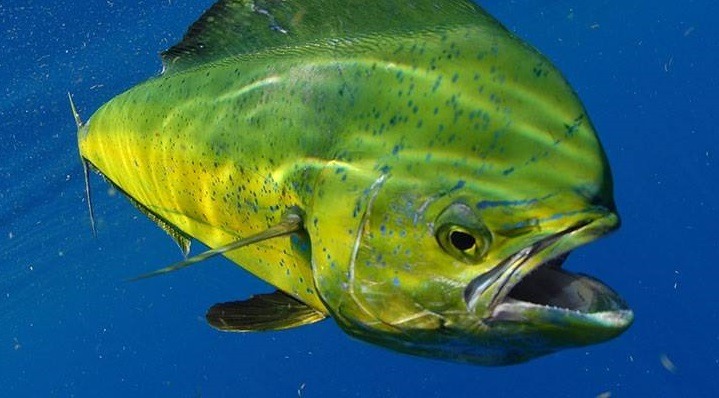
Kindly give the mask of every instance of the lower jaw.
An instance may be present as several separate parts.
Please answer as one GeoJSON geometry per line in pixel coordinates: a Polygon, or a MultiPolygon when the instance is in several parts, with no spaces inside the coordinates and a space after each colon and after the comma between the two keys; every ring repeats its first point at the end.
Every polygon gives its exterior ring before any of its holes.
{"type": "Polygon", "coordinates": [[[513,287],[505,300],[510,299],[531,303],[538,305],[584,313],[590,313],[623,310],[628,310],[628,306],[620,296],[605,284],[594,278],[586,275],[573,273],[558,267],[550,266],[544,266],[534,271],[513,287]]]}
{"type": "MultiPolygon", "coordinates": [[[[483,320],[488,324],[519,322],[522,329],[550,330],[561,331],[568,334],[579,333],[596,334],[597,339],[602,340],[618,335],[632,325],[633,313],[621,297],[601,281],[589,276],[573,273],[561,268],[570,251],[593,241],[616,228],[619,222],[615,212],[600,211],[591,216],[585,215],[571,226],[539,241],[508,258],[507,263],[497,267],[495,275],[488,273],[488,280],[497,277],[497,288],[479,293],[479,289],[465,292],[469,307],[480,308],[478,304],[485,303],[489,312],[483,320]],[[505,274],[509,277],[494,276],[505,274]]],[[[577,336],[578,339],[592,340],[592,336],[577,336]]],[[[482,275],[475,280],[484,282],[482,275]]]]}
{"type": "Polygon", "coordinates": [[[578,347],[601,343],[621,335],[633,323],[633,312],[629,310],[621,310],[584,313],[558,308],[549,307],[518,301],[510,300],[497,306],[488,325],[496,331],[505,330],[519,330],[523,341],[535,341],[560,349],[564,347],[578,347]]]}
{"type": "Polygon", "coordinates": [[[563,269],[552,267],[542,267],[529,275],[512,290],[493,311],[489,319],[489,323],[506,322],[518,322],[542,330],[564,330],[567,335],[576,335],[572,338],[578,339],[577,346],[606,340],[620,334],[630,326],[633,320],[633,313],[619,295],[603,283],[589,276],[571,273],[563,269]]]}

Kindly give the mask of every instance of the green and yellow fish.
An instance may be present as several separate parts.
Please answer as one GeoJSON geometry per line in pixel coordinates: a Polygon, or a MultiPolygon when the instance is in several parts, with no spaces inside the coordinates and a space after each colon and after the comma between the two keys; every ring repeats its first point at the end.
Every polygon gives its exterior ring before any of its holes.
{"type": "Polygon", "coordinates": [[[162,54],[164,72],[105,103],[85,124],[77,117],[79,150],[86,168],[97,170],[176,240],[187,255],[191,238],[213,249],[139,278],[174,271],[219,253],[278,289],[273,293],[212,306],[206,316],[214,328],[230,331],[278,330],[309,324],[330,316],[350,335],[397,351],[448,360],[493,365],[516,363],[567,348],[602,342],[621,334],[632,323],[633,313],[616,293],[596,279],[560,268],[569,252],[618,228],[609,164],[584,108],[562,75],[546,58],[511,33],[478,6],[467,0],[221,0],[204,13],[179,43],[162,54]]]}

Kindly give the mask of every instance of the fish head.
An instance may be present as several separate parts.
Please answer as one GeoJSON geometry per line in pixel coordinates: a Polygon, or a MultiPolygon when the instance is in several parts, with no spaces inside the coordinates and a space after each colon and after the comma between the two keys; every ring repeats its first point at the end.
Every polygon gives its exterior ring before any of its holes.
{"type": "MultiPolygon", "coordinates": [[[[526,182],[510,178],[501,191],[490,192],[492,184],[462,181],[452,186],[420,194],[417,182],[395,181],[391,174],[383,174],[362,190],[361,198],[351,205],[353,223],[336,223],[313,242],[315,285],[326,306],[342,328],[360,339],[412,354],[487,365],[500,365],[520,362],[563,349],[602,342],[620,334],[632,323],[633,313],[613,290],[595,278],[565,270],[562,265],[570,251],[605,235],[619,227],[619,219],[605,186],[588,197],[588,191],[565,189],[541,190],[529,195],[526,182]]],[[[545,185],[555,176],[563,180],[567,175],[547,169],[541,177],[545,185]]],[[[348,206],[345,201],[334,206],[348,206]]]]}
{"type": "MultiPolygon", "coordinates": [[[[532,101],[514,100],[506,89],[505,116],[492,113],[490,127],[475,134],[471,118],[446,118],[448,127],[439,132],[434,126],[397,132],[394,149],[374,158],[329,164],[318,179],[315,202],[307,220],[313,247],[313,269],[316,288],[334,319],[351,335],[398,351],[442,359],[488,365],[513,364],[563,349],[602,342],[621,334],[633,321],[633,312],[613,290],[595,278],[565,270],[562,265],[569,252],[618,228],[620,223],[613,198],[611,172],[602,146],[578,98],[560,76],[543,86],[520,90],[525,96],[531,89],[532,101]]],[[[477,107],[469,101],[453,106],[453,112],[467,115],[477,107]]]]}

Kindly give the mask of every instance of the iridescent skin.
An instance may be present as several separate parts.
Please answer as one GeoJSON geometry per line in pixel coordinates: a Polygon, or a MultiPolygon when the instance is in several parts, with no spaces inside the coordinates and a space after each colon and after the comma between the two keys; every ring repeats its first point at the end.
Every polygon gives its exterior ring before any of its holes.
{"type": "Polygon", "coordinates": [[[583,106],[559,72],[548,60],[505,30],[481,9],[467,5],[471,12],[453,16],[457,24],[432,24],[429,17],[425,29],[359,35],[332,42],[322,41],[279,46],[204,63],[158,76],[121,94],[100,108],[78,134],[80,155],[128,195],[188,235],[213,248],[263,230],[276,223],[292,205],[304,211],[305,237],[272,239],[228,253],[227,257],[258,277],[332,317],[351,335],[403,352],[482,364],[501,364],[517,362],[569,347],[599,342],[620,334],[631,322],[631,312],[608,317],[564,313],[542,308],[518,309],[492,300],[503,284],[495,283],[468,303],[465,291],[471,282],[517,252],[553,234],[581,225],[527,260],[519,272],[504,277],[517,281],[545,260],[592,240],[618,227],[607,160],[583,106]],[[484,240],[471,260],[441,246],[438,235],[448,224],[481,231],[484,240]]]}

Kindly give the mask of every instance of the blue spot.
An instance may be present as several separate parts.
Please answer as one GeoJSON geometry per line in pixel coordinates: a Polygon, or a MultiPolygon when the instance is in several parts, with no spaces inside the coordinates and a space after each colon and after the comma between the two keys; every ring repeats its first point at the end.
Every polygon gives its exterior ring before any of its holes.
{"type": "Polygon", "coordinates": [[[463,180],[459,180],[457,183],[450,191],[453,191],[458,190],[464,187],[465,185],[465,181],[463,180]]]}
{"type": "Polygon", "coordinates": [[[539,225],[539,223],[537,219],[533,218],[531,219],[524,220],[513,224],[505,224],[502,226],[502,230],[509,231],[520,229],[528,227],[534,227],[539,225]]]}
{"type": "Polygon", "coordinates": [[[400,284],[399,278],[395,276],[393,279],[393,285],[395,286],[399,286],[400,284]]]}
{"type": "Polygon", "coordinates": [[[294,234],[290,236],[292,246],[293,246],[298,250],[301,252],[308,252],[310,249],[309,241],[306,239],[301,238],[301,237],[296,234],[294,234]]]}
{"type": "Polygon", "coordinates": [[[401,148],[400,145],[395,145],[392,150],[392,154],[395,155],[399,152],[401,148]]]}
{"type": "Polygon", "coordinates": [[[487,200],[478,202],[475,206],[480,210],[489,208],[498,207],[528,206],[533,205],[550,197],[554,195],[549,194],[541,198],[536,198],[521,200],[503,200],[491,201],[487,200]]]}

